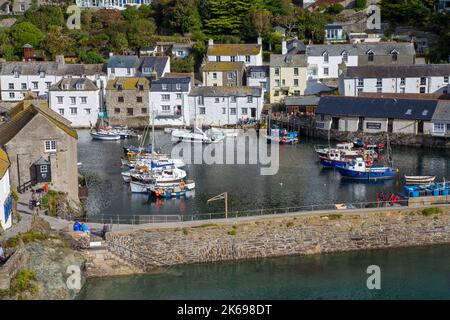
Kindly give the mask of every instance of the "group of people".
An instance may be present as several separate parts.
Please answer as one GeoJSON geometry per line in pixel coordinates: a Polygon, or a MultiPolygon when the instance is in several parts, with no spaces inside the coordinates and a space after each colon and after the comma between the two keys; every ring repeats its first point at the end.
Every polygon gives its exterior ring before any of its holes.
{"type": "Polygon", "coordinates": [[[80,223],[79,221],[75,221],[74,225],[73,226],[73,231],[82,231],[84,233],[90,234],[90,231],[86,224],[84,222],[80,223]]]}

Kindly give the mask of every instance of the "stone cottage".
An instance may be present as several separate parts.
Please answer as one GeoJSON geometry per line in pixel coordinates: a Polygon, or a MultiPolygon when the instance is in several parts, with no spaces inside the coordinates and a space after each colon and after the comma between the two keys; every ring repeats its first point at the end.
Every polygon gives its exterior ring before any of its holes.
{"type": "Polygon", "coordinates": [[[133,128],[145,127],[149,122],[149,103],[150,81],[143,77],[118,77],[108,81],[106,92],[106,106],[108,118],[111,125],[126,125],[133,128]]]}
{"type": "Polygon", "coordinates": [[[66,193],[69,199],[78,203],[77,140],[77,132],[71,126],[70,122],[49,108],[47,101],[37,100],[27,97],[11,109],[8,114],[8,120],[0,125],[0,146],[7,152],[10,162],[10,181],[12,190],[17,188],[19,192],[25,187],[40,187],[46,183],[54,190],[66,193]]]}

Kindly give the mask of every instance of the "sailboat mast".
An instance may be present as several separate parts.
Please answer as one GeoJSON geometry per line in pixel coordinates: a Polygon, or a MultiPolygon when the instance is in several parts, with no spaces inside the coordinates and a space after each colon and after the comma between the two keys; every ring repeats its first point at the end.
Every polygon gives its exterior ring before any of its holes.
{"type": "Polygon", "coordinates": [[[153,105],[154,107],[153,101],[151,104],[152,108],[151,106],[152,122],[152,154],[156,153],[155,152],[155,140],[154,123],[154,112],[153,105]]]}

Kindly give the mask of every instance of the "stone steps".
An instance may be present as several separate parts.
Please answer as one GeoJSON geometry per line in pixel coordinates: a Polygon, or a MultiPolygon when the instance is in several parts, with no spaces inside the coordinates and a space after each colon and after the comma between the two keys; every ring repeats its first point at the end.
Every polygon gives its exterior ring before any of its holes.
{"type": "Polygon", "coordinates": [[[106,248],[98,248],[86,251],[87,261],[85,265],[87,269],[88,276],[100,276],[108,275],[112,276],[117,275],[126,275],[144,273],[139,268],[131,264],[127,261],[118,256],[111,252],[106,248]]]}

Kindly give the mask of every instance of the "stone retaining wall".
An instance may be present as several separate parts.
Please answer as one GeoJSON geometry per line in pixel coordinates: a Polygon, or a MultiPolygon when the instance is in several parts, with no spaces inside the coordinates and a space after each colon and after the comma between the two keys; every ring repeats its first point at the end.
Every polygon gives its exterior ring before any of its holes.
{"type": "Polygon", "coordinates": [[[137,265],[142,265],[142,259],[146,260],[147,266],[158,266],[268,257],[291,255],[312,254],[356,250],[450,243],[450,207],[441,207],[442,212],[426,216],[421,209],[416,209],[338,214],[334,213],[318,215],[309,215],[299,214],[280,217],[263,217],[252,219],[235,219],[207,224],[200,222],[196,225],[179,224],[175,227],[161,228],[149,228],[138,230],[108,233],[107,238],[109,250],[137,265]],[[135,261],[130,252],[139,253],[139,259],[135,261]]]}
{"type": "Polygon", "coordinates": [[[0,267],[0,290],[6,290],[10,288],[10,283],[12,278],[14,278],[17,272],[25,267],[28,259],[28,254],[26,250],[21,246],[21,247],[14,252],[14,253],[7,261],[4,265],[0,267]]]}

